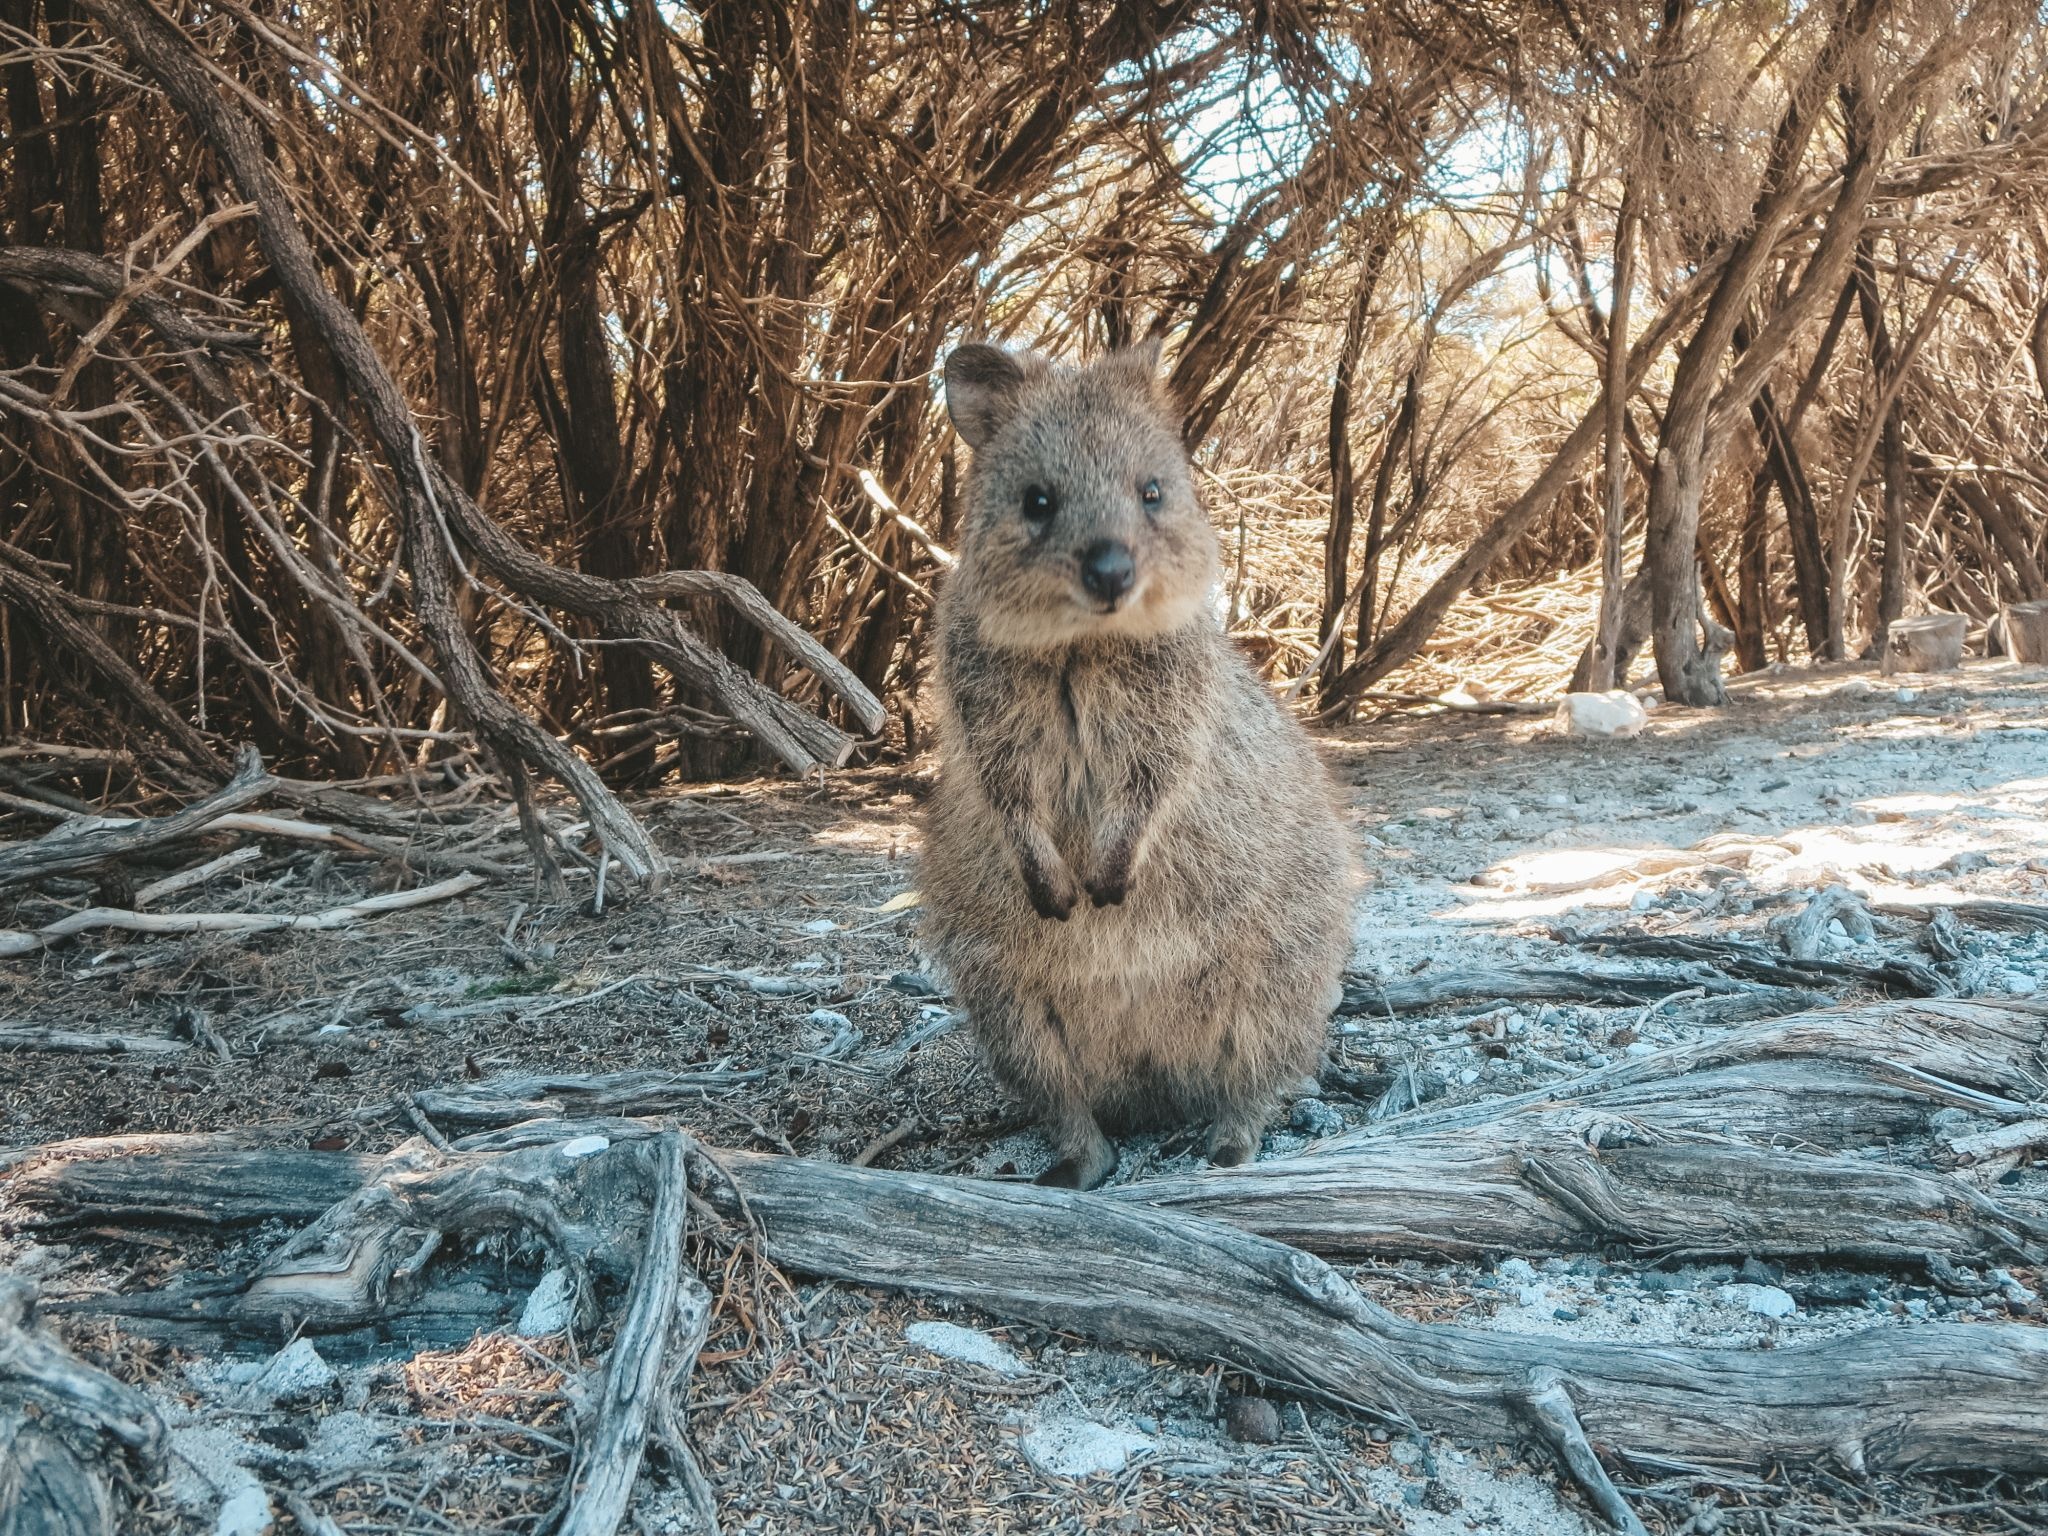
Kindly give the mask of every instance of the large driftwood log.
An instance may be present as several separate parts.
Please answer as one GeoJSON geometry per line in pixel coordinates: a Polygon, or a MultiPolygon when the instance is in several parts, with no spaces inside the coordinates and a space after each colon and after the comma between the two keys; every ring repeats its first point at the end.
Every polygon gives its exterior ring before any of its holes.
{"type": "MultiPolygon", "coordinates": [[[[381,1160],[179,1147],[153,1171],[137,1156],[60,1162],[14,1176],[10,1201],[91,1218],[230,1220],[281,1208],[280,1178],[302,1211],[340,1195],[239,1287],[106,1300],[90,1310],[153,1317],[161,1327],[345,1330],[391,1315],[428,1291],[427,1267],[454,1239],[512,1227],[537,1235],[580,1277],[633,1281],[621,1345],[611,1355],[599,1435],[624,1466],[659,1406],[659,1337],[694,1353],[703,1302],[672,1267],[683,1184],[792,1271],[931,1294],[1129,1346],[1233,1362],[1317,1397],[1463,1435],[1541,1439],[1614,1522],[1638,1529],[1603,1467],[1835,1459],[1853,1469],[2048,1467],[2037,1409],[2048,1388],[2048,1331],[1972,1324],[1890,1328],[1774,1351],[1626,1347],[1408,1322],[1371,1304],[1318,1257],[1209,1214],[1345,1251],[1377,1212],[1462,1194],[1441,1217],[1464,1230],[1433,1250],[1471,1251],[1489,1229],[1506,1247],[1616,1239],[1650,1251],[1792,1251],[1895,1262],[2042,1256],[2048,1226],[1929,1175],[1773,1145],[1847,1146],[1922,1129],[1932,1106],[1960,1106],[2015,1125],[2029,1121],[2048,1060],[2048,1006],[1940,1001],[1833,1010],[1762,1024],[1604,1070],[1576,1088],[1405,1115],[1288,1161],[1086,1195],[737,1152],[714,1161],[655,1124],[613,1118],[522,1124],[484,1132],[444,1153],[412,1142],[381,1160]],[[1776,1229],[1806,1236],[1788,1250],[1755,1239],[1776,1229]]],[[[591,1458],[579,1463],[579,1506],[599,1532],[632,1485],[591,1458]]],[[[1400,1251],[1397,1221],[1359,1246],[1400,1251]]]]}
{"type": "MultiPolygon", "coordinates": [[[[1492,1255],[1621,1247],[1645,1259],[1755,1254],[1895,1266],[2038,1261],[2048,1240],[2039,1204],[1997,1199],[1925,1171],[1843,1154],[1926,1136],[1934,1112],[1957,1107],[2023,1125],[2048,1062],[2048,1004],[1939,1001],[1824,1011],[1758,1024],[1517,1095],[1407,1113],[1286,1158],[1116,1188],[1106,1195],[1220,1220],[1330,1256],[1492,1255]]],[[[374,1158],[283,1148],[245,1153],[221,1142],[109,1146],[105,1155],[57,1152],[7,1186],[9,1200],[63,1223],[151,1220],[227,1226],[280,1217],[311,1220],[375,1176],[374,1158]]],[[[502,1080],[509,1092],[461,1099],[486,1085],[422,1092],[413,1099],[451,1126],[508,1126],[458,1139],[458,1151],[505,1151],[589,1134],[617,1138],[650,1135],[649,1124],[618,1115],[687,1108],[701,1089],[688,1075],[622,1074],[600,1079],[502,1080]],[[574,1092],[526,1093],[549,1084],[570,1084],[574,1092]],[[547,1116],[519,1125],[519,1107],[547,1116]]]]}
{"type": "Polygon", "coordinates": [[[1757,1466],[1781,1458],[1837,1458],[1853,1467],[2048,1467],[2048,1442],[2038,1434],[2038,1405],[2048,1388],[2048,1330],[1959,1325],[1876,1330],[1796,1348],[1765,1351],[1624,1347],[1409,1322],[1372,1305],[1318,1258],[1235,1229],[1097,1196],[732,1153],[726,1161],[775,1261],[803,1273],[952,1297],[994,1312],[1190,1358],[1228,1358],[1327,1399],[1477,1437],[1498,1438],[1531,1428],[1528,1397],[1550,1382],[1562,1383],[1590,1441],[1618,1459],[1650,1467],[1669,1460],[1757,1466]]]}
{"type": "MultiPolygon", "coordinates": [[[[2048,1331],[1951,1324],[1881,1330],[1775,1351],[1624,1347],[1409,1322],[1374,1306],[1318,1258],[1266,1238],[1123,1199],[733,1152],[702,1194],[733,1223],[753,1225],[768,1256],[798,1273],[957,1298],[990,1311],[1193,1359],[1221,1358],[1335,1403],[1488,1440],[1532,1433],[1551,1443],[1606,1509],[1621,1509],[1590,1448],[1621,1464],[1738,1464],[1833,1457],[1855,1468],[1958,1467],[2032,1469],[2048,1464],[2035,1419],[2048,1382],[2048,1331]]],[[[439,1158],[418,1143],[391,1156],[377,1176],[273,1257],[233,1305],[317,1328],[361,1318],[397,1301],[447,1235],[518,1223],[540,1232],[563,1258],[617,1275],[635,1267],[648,1227],[640,1149],[617,1141],[581,1157],[563,1143],[439,1158]]]]}
{"type": "Polygon", "coordinates": [[[1955,901],[1932,901],[1896,900],[1874,904],[1872,910],[1882,914],[1931,921],[1940,911],[1948,911],[1962,921],[1983,927],[2007,930],[2048,930],[2048,903],[2033,903],[1984,898],[1955,901]]]}

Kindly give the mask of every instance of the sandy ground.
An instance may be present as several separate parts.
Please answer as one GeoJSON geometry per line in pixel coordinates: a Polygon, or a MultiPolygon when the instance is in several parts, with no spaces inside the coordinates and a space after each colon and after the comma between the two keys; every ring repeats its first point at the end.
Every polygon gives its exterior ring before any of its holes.
{"type": "MultiPolygon", "coordinates": [[[[1047,1160],[1040,1138],[986,1081],[915,941],[916,772],[698,790],[650,809],[662,840],[692,873],[659,897],[591,911],[494,886],[460,901],[326,934],[77,944],[0,968],[7,1020],[172,1034],[196,1007],[231,1050],[156,1060],[14,1055],[0,1069],[0,1146],[119,1131],[247,1129],[282,1145],[382,1151],[412,1134],[392,1095],[495,1073],[716,1065],[767,1069],[762,1081],[707,1102],[690,1126],[707,1142],[845,1159],[906,1124],[880,1165],[1026,1178],[1047,1160]]],[[[2048,899],[2048,670],[1980,662],[1944,678],[1885,678],[1851,666],[1748,679],[1725,711],[1660,710],[1633,742],[1566,740],[1537,717],[1389,718],[1325,738],[1371,877],[1358,906],[1354,970],[1386,982],[1487,965],[1572,963],[1587,951],[1558,937],[1613,929],[1761,937],[1838,882],[1877,900],[2048,899]]],[[[751,1271],[733,1277],[692,1400],[690,1428],[732,1531],[1499,1532],[1567,1536],[1592,1528],[1577,1495],[1511,1448],[1458,1446],[1274,1395],[1279,1440],[1250,1444],[1230,1433],[1230,1402],[1262,1387],[1221,1366],[1151,1360],[964,1313],[751,1271]]],[[[178,1449],[165,1481],[126,1490],[133,1530],[234,1531],[221,1509],[260,1511],[267,1489],[301,1488],[349,1531],[537,1530],[553,1505],[595,1337],[392,1342],[375,1360],[225,1363],[74,1323],[75,1344],[159,1394],[178,1449]]],[[[1842,1305],[1834,1278],[1755,1265],[1668,1269],[1530,1253],[1485,1268],[1405,1262],[1353,1271],[1368,1294],[1412,1316],[1590,1337],[1755,1346],[1942,1316],[2039,1323],[2042,1274],[2012,1270],[1992,1296],[1954,1297],[1908,1278],[1876,1277],[1842,1305]]],[[[1345,1062],[1414,1064],[1448,1103],[1549,1083],[1698,1034],[1685,1010],[1467,1004],[1416,1017],[1337,1020],[1331,1052],[1345,1062]]],[[[2000,1480],[1843,1482],[1804,1476],[1679,1478],[1635,1490],[1645,1520],[1658,1532],[2048,1529],[2044,1490],[2000,1480]]],[[[36,1230],[0,1189],[0,1263],[34,1276],[53,1300],[151,1286],[184,1269],[243,1264],[283,1230],[170,1240],[36,1230]]],[[[180,899],[188,910],[311,910],[360,896],[383,876],[371,866],[285,849],[180,899]]],[[[2048,986],[2048,934],[1971,932],[1974,950],[1944,973],[1966,995],[2028,995],[2048,986]]],[[[1295,1105],[1266,1139],[1268,1157],[1361,1122],[1367,1106],[1331,1091],[1295,1105]]],[[[1120,1181],[1196,1166],[1187,1137],[1126,1142],[1120,1181]]],[[[632,1517],[646,1531],[685,1529],[677,1492],[654,1465],[632,1517]]],[[[1859,944],[1845,931],[1832,940],[1845,957],[1914,954],[1912,923],[1859,944]]],[[[2048,1202],[2048,1172],[2021,1166],[2001,1195],[2048,1202]]],[[[50,921],[61,896],[22,899],[7,925],[50,921]]],[[[536,1282],[532,1254],[496,1258],[536,1282]]]]}

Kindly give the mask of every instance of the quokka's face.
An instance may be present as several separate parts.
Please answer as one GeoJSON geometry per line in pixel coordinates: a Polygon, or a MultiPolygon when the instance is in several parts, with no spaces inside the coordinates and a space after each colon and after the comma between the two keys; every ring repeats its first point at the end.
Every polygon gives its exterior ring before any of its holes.
{"type": "Polygon", "coordinates": [[[1217,573],[1217,547],[1157,379],[1158,347],[1148,343],[1074,371],[1033,356],[975,344],[958,349],[946,362],[947,401],[953,421],[974,450],[959,572],[985,639],[1017,647],[1049,647],[1097,635],[1151,636],[1201,620],[1217,573]]]}

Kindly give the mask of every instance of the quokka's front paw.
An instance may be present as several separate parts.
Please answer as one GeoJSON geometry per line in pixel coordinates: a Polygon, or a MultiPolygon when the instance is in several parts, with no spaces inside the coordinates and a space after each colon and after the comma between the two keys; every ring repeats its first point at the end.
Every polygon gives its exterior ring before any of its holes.
{"type": "Polygon", "coordinates": [[[1132,862],[1128,852],[1117,851],[1105,856],[1094,871],[1085,881],[1085,888],[1094,906],[1099,907],[1122,904],[1128,894],[1133,878],[1132,862]]]}
{"type": "Polygon", "coordinates": [[[1064,921],[1071,915],[1079,896],[1073,877],[1064,865],[1045,866],[1028,860],[1021,871],[1027,896],[1033,908],[1041,918],[1064,921]]]}
{"type": "Polygon", "coordinates": [[[1128,893],[1129,877],[1126,872],[1113,876],[1099,876],[1087,883],[1087,892],[1094,906],[1099,908],[1104,906],[1121,905],[1128,893]]]}

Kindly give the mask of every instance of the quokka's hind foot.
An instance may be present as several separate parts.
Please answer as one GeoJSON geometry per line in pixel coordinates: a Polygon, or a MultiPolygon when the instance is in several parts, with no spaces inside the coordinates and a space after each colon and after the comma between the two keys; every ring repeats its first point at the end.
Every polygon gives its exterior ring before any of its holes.
{"type": "Polygon", "coordinates": [[[1260,1150],[1266,1117],[1262,1114],[1254,1117],[1219,1120],[1211,1128],[1207,1144],[1207,1158],[1215,1166],[1229,1168],[1250,1161],[1260,1150]]]}
{"type": "Polygon", "coordinates": [[[1034,1182],[1040,1186],[1092,1190],[1103,1184],[1116,1170],[1120,1159],[1114,1146],[1090,1120],[1084,1127],[1076,1127],[1054,1138],[1059,1155],[1053,1165],[1036,1177],[1034,1182]]]}

